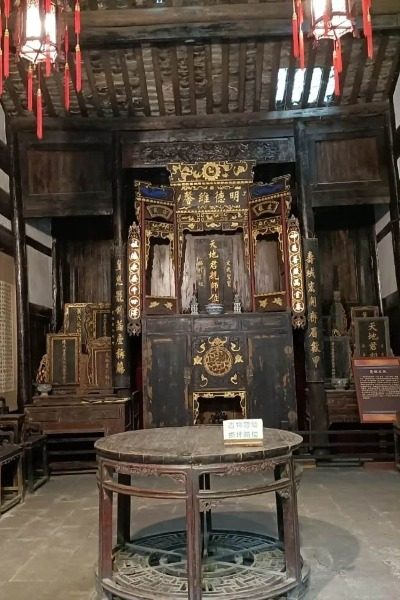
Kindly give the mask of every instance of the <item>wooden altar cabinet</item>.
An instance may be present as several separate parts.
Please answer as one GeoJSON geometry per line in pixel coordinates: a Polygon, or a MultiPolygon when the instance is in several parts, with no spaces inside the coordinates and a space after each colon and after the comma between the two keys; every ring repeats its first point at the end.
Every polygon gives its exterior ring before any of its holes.
{"type": "Polygon", "coordinates": [[[291,199],[288,177],[282,177],[266,184],[253,184],[252,162],[241,161],[236,163],[220,162],[169,165],[171,187],[158,187],[138,182],[136,186],[136,221],[130,229],[128,245],[128,327],[132,335],[142,333],[144,423],[146,427],[218,423],[227,418],[262,417],[267,427],[296,428],[297,419],[294,378],[292,327],[305,327],[305,306],[300,232],[297,219],[290,217],[291,199]]]}

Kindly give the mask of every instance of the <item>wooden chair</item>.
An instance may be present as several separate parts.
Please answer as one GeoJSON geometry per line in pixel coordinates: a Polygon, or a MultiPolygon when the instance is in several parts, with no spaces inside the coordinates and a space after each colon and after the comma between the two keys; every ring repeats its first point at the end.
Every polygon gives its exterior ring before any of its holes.
{"type": "Polygon", "coordinates": [[[32,493],[49,479],[49,473],[47,453],[47,436],[43,433],[38,424],[34,423],[25,424],[25,415],[16,413],[4,413],[0,415],[0,431],[12,434],[14,442],[22,446],[24,453],[24,459],[23,463],[24,477],[28,491],[32,493]]]}
{"type": "Polygon", "coordinates": [[[23,461],[23,446],[14,443],[14,437],[12,432],[0,432],[0,516],[5,512],[23,500],[24,494],[24,487],[22,463],[23,461]]]}

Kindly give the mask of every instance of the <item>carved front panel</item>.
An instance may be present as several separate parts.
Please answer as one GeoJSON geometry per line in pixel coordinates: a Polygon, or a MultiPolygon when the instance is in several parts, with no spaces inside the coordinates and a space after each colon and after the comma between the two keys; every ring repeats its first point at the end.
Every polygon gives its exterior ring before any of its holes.
{"type": "Polygon", "coordinates": [[[192,382],[194,389],[210,389],[217,390],[238,389],[245,385],[246,377],[245,373],[246,353],[244,338],[237,336],[230,336],[222,334],[206,337],[194,337],[192,344],[192,361],[193,373],[192,382]]]}

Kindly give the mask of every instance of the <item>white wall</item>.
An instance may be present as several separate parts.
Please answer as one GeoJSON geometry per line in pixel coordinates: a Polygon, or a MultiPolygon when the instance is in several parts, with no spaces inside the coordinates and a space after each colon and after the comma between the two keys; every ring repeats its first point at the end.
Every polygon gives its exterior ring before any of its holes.
{"type": "MultiPolygon", "coordinates": [[[[392,242],[392,234],[388,233],[377,245],[379,275],[381,290],[381,297],[385,298],[397,290],[395,274],[393,249],[392,242]]],[[[400,79],[399,77],[393,97],[396,127],[400,125],[400,79]]],[[[377,221],[375,229],[377,235],[390,220],[389,211],[384,216],[377,221]]],[[[400,171],[400,158],[398,161],[398,167],[400,171]]]]}

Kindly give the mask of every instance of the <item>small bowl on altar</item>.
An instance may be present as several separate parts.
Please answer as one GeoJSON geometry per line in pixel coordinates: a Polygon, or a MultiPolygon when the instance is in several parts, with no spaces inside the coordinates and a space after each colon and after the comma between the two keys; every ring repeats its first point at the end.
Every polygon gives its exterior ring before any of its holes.
{"type": "Polygon", "coordinates": [[[52,385],[48,383],[39,383],[37,384],[36,385],[37,391],[39,392],[40,396],[48,396],[52,389],[52,385]]]}
{"type": "Polygon", "coordinates": [[[218,303],[210,303],[205,306],[205,310],[207,314],[214,316],[223,314],[224,310],[224,306],[222,304],[218,303]]]}

